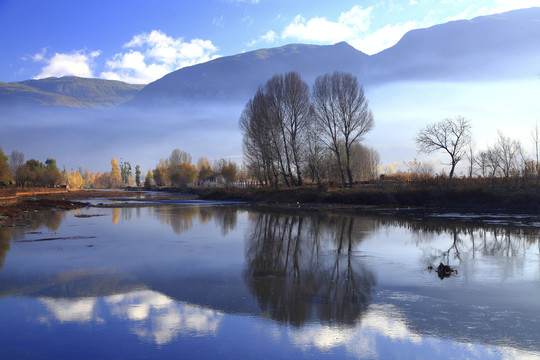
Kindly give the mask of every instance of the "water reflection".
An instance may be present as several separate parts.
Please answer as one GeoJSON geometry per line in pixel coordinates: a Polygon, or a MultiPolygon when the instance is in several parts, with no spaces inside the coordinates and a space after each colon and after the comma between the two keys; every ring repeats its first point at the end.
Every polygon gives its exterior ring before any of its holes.
{"type": "Polygon", "coordinates": [[[156,349],[196,349],[192,357],[204,357],[198,352],[216,349],[207,358],[223,357],[219,350],[228,349],[230,357],[236,357],[253,343],[251,358],[268,353],[277,358],[321,357],[396,358],[406,349],[412,357],[423,358],[453,354],[457,358],[500,358],[538,355],[540,255],[538,228],[439,220],[414,221],[394,218],[320,212],[274,211],[254,211],[228,206],[203,206],[161,204],[147,207],[107,209],[84,209],[72,213],[30,214],[35,220],[29,228],[0,229],[0,304],[0,314],[6,330],[14,320],[21,329],[25,322],[35,322],[34,327],[26,333],[60,338],[75,332],[73,344],[88,336],[113,338],[103,350],[108,353],[124,340],[148,345],[149,352],[138,357],[156,358],[156,349]],[[427,264],[449,263],[459,269],[459,275],[442,282],[427,271],[427,264]],[[81,235],[93,235],[92,240],[76,239],[81,235]]]}
{"type": "Polygon", "coordinates": [[[4,261],[7,254],[10,248],[10,231],[9,233],[7,229],[4,229],[0,228],[0,271],[4,265],[4,261]]]}
{"type": "MultiPolygon", "coordinates": [[[[454,266],[467,268],[473,265],[479,266],[483,263],[473,261],[488,257],[501,258],[490,271],[495,271],[501,275],[496,279],[503,279],[508,278],[510,274],[524,271],[527,263],[525,260],[540,249],[540,229],[536,227],[529,227],[471,224],[455,222],[436,222],[432,221],[420,222],[409,221],[404,223],[400,221],[394,222],[412,232],[412,237],[415,245],[423,251],[422,261],[425,266],[432,265],[437,266],[440,262],[454,266]],[[447,239],[446,246],[440,239],[447,239]],[[431,246],[438,239],[438,246],[431,246]],[[501,259],[506,259],[503,265],[501,259]]],[[[393,223],[387,226],[395,226],[393,223]]]]}
{"type": "Polygon", "coordinates": [[[246,236],[246,256],[247,268],[244,277],[250,291],[257,299],[262,312],[269,315],[273,319],[299,327],[314,318],[324,324],[354,325],[369,303],[375,283],[375,276],[354,252],[362,240],[365,222],[360,222],[350,216],[337,217],[320,215],[287,215],[268,212],[266,213],[253,213],[251,228],[246,236]]]}
{"type": "Polygon", "coordinates": [[[397,307],[388,304],[384,305],[372,304],[354,328],[340,328],[323,325],[312,324],[290,333],[291,342],[302,348],[314,347],[323,352],[327,352],[338,347],[345,347],[349,353],[360,359],[369,359],[380,358],[379,354],[378,343],[382,338],[388,340],[392,343],[409,343],[414,346],[420,346],[428,340],[409,328],[406,318],[397,307]]]}
{"type": "Polygon", "coordinates": [[[152,342],[158,345],[162,345],[170,342],[180,334],[188,336],[216,336],[223,316],[220,312],[188,303],[178,302],[167,296],[155,291],[146,289],[136,291],[107,296],[102,298],[96,297],[68,298],[55,298],[43,297],[38,299],[46,307],[46,314],[39,316],[38,321],[49,325],[53,322],[68,323],[79,323],[90,322],[103,323],[119,321],[127,325],[131,333],[135,334],[143,340],[152,342]]]}
{"type": "Polygon", "coordinates": [[[206,224],[213,219],[216,225],[220,228],[222,236],[226,236],[230,231],[234,230],[236,226],[238,209],[224,206],[222,207],[196,206],[182,206],[167,205],[155,207],[155,215],[159,218],[161,223],[170,226],[176,234],[181,234],[189,230],[193,227],[194,221],[197,220],[201,224],[206,224]]]}

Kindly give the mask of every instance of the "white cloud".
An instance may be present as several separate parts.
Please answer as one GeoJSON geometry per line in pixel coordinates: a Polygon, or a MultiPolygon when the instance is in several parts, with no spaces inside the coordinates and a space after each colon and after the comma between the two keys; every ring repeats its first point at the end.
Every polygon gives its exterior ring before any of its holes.
{"type": "Polygon", "coordinates": [[[518,9],[534,7],[540,7],[540,0],[495,0],[495,7],[492,12],[496,13],[509,11],[518,9]]]}
{"type": "Polygon", "coordinates": [[[160,31],[154,30],[149,33],[144,33],[136,35],[123,47],[129,50],[123,53],[118,53],[105,63],[107,70],[101,73],[102,78],[125,81],[132,83],[148,83],[180,68],[208,61],[217,57],[216,53],[217,49],[210,40],[194,39],[188,42],[180,38],[173,38],[160,31]]]}
{"type": "Polygon", "coordinates": [[[86,77],[88,78],[93,77],[93,73],[92,69],[93,65],[93,60],[102,53],[99,51],[93,51],[89,53],[84,50],[80,50],[69,53],[56,53],[50,58],[46,58],[46,52],[45,50],[40,53],[36,54],[31,57],[35,62],[45,62],[46,64],[42,69],[39,75],[36,76],[35,79],[47,78],[48,77],[75,76],[86,77]]]}
{"type": "Polygon", "coordinates": [[[385,26],[375,31],[370,31],[371,23],[371,15],[373,7],[362,8],[361,6],[356,5],[348,11],[340,14],[338,21],[330,21],[322,17],[315,17],[307,20],[300,15],[297,15],[293,22],[286,26],[281,35],[283,39],[293,39],[308,42],[324,43],[328,44],[346,41],[359,50],[368,54],[374,54],[383,50],[397,43],[406,32],[424,25],[413,21],[385,26]]]}
{"type": "Polygon", "coordinates": [[[286,27],[282,34],[282,39],[292,38],[303,41],[312,41],[324,43],[331,42],[338,42],[346,38],[350,38],[353,34],[352,30],[346,25],[329,21],[324,18],[318,17],[307,20],[298,14],[293,22],[286,27]]]}
{"type": "Polygon", "coordinates": [[[272,30],[271,30],[266,33],[265,34],[260,36],[259,38],[248,43],[248,46],[253,46],[259,43],[271,43],[269,44],[275,43],[278,38],[279,37],[277,33],[272,30]]]}
{"type": "Polygon", "coordinates": [[[45,298],[40,300],[59,322],[86,322],[91,320],[94,318],[94,314],[96,299],[94,298],[83,298],[74,300],[70,299],[59,299],[45,298]]]}
{"type": "Polygon", "coordinates": [[[356,5],[350,11],[341,13],[338,22],[330,21],[323,17],[317,17],[307,20],[300,15],[297,15],[292,23],[285,28],[282,34],[282,39],[292,38],[304,41],[313,41],[323,43],[332,43],[349,40],[368,30],[370,25],[370,18],[372,7],[364,8],[356,5]]]}
{"type": "Polygon", "coordinates": [[[339,23],[344,24],[350,26],[356,31],[366,31],[369,29],[371,12],[373,8],[371,7],[364,9],[360,6],[356,5],[349,11],[340,14],[339,23]]]}
{"type": "Polygon", "coordinates": [[[388,25],[361,38],[349,40],[349,44],[359,50],[371,55],[379,52],[396,44],[403,36],[408,31],[419,28],[421,26],[413,20],[404,24],[388,25]]]}
{"type": "Polygon", "coordinates": [[[216,336],[224,314],[214,310],[185,303],[179,303],[160,293],[149,290],[142,290],[126,294],[115,295],[105,298],[105,302],[109,307],[112,314],[121,319],[132,323],[132,332],[142,338],[150,340],[159,345],[169,343],[180,333],[190,336],[216,336]]]}
{"type": "MultiPolygon", "coordinates": [[[[47,50],[46,48],[43,48],[41,52],[31,56],[31,59],[36,62],[40,62],[45,61],[45,57],[47,50]]],[[[26,60],[26,58],[23,59],[26,60]]]]}

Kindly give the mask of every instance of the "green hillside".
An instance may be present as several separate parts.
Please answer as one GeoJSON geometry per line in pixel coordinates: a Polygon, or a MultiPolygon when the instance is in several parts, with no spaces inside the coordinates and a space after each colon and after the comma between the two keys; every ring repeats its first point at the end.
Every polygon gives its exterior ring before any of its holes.
{"type": "Polygon", "coordinates": [[[62,106],[80,108],[107,107],[114,107],[132,99],[144,86],[129,84],[119,81],[75,77],[71,77],[52,78],[48,78],[36,80],[28,80],[21,82],[4,83],[0,81],[0,104],[5,105],[39,105],[62,106]]]}

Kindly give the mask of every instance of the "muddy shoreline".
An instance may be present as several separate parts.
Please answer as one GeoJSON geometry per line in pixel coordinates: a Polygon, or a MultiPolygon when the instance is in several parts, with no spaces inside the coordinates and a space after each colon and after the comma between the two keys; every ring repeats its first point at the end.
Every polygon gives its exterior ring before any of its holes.
{"type": "Polygon", "coordinates": [[[29,222],[23,218],[23,214],[30,212],[54,210],[67,210],[76,209],[89,206],[85,199],[101,198],[107,198],[111,197],[122,198],[134,196],[135,192],[119,191],[93,190],[61,191],[56,189],[29,189],[17,192],[13,190],[9,193],[4,192],[0,198],[0,227],[20,226],[24,226],[29,222]]]}

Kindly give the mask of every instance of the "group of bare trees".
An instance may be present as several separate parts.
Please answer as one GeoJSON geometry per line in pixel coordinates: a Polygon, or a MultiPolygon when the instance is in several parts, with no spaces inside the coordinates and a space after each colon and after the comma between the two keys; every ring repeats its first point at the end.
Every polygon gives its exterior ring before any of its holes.
{"type": "Polygon", "coordinates": [[[275,75],[263,85],[259,87],[254,97],[247,102],[240,118],[240,126],[243,136],[243,147],[245,160],[250,175],[256,178],[262,184],[276,187],[282,184],[289,186],[302,186],[307,176],[319,184],[323,181],[337,179],[345,186],[352,186],[354,181],[375,175],[379,155],[373,150],[358,145],[362,137],[374,127],[374,120],[362,87],[353,74],[337,72],[318,76],[310,93],[309,87],[295,71],[284,74],[275,75]],[[364,163],[375,166],[359,175],[359,171],[364,163]],[[363,162],[366,158],[372,162],[363,162]]]}
{"type": "Polygon", "coordinates": [[[455,166],[466,157],[468,165],[468,176],[472,177],[475,175],[483,177],[500,177],[540,175],[540,168],[538,160],[538,148],[539,142],[538,127],[536,126],[532,134],[532,138],[535,145],[536,155],[536,161],[529,158],[520,141],[506,136],[499,130],[496,143],[477,153],[471,135],[471,122],[463,117],[458,116],[454,118],[450,118],[431,124],[420,130],[414,139],[420,152],[429,153],[444,151],[450,158],[450,164],[451,168],[449,174],[450,179],[454,176],[455,166]]]}
{"type": "Polygon", "coordinates": [[[492,145],[487,147],[487,149],[480,152],[473,157],[473,164],[476,166],[479,176],[498,176],[507,177],[519,175],[529,176],[540,173],[540,169],[537,162],[529,159],[520,141],[506,136],[499,130],[497,141],[492,145]]]}

